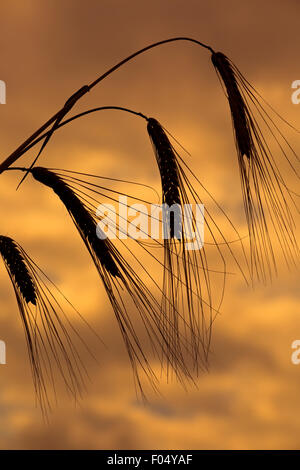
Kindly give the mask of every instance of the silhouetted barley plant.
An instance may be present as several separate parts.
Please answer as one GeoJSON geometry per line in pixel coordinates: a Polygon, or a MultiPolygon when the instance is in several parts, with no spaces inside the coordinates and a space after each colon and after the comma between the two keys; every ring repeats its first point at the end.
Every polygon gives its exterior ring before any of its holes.
{"type": "Polygon", "coordinates": [[[287,160],[294,173],[299,176],[291,160],[291,156],[299,163],[298,157],[266,110],[263,106],[265,102],[232,62],[221,52],[214,52],[210,58],[225,87],[230,108],[237,150],[245,211],[249,232],[251,272],[252,276],[264,282],[272,277],[272,273],[276,268],[276,262],[272,239],[270,231],[274,232],[275,237],[279,243],[287,265],[296,264],[299,256],[299,250],[296,238],[294,217],[289,205],[297,207],[293,191],[288,188],[279,170],[267,139],[269,135],[278,145],[278,149],[287,160]]]}
{"type": "MultiPolygon", "coordinates": [[[[158,357],[165,356],[174,369],[179,378],[189,376],[188,371],[179,354],[179,349],[172,342],[172,331],[174,327],[170,322],[167,329],[162,330],[160,319],[162,315],[161,307],[150,290],[112,242],[101,233],[101,228],[97,228],[96,209],[93,203],[89,203],[86,185],[73,176],[63,176],[45,168],[37,167],[30,170],[36,180],[52,189],[59,197],[67,209],[91,256],[103,283],[118,322],[130,359],[139,391],[143,393],[142,385],[139,377],[138,366],[140,366],[154,386],[155,376],[149,363],[128,312],[137,309],[150,340],[153,351],[157,353],[158,357]],[[131,300],[130,306],[126,305],[126,297],[127,293],[131,300]]],[[[95,186],[91,189],[95,193],[95,186]]],[[[92,196],[92,201],[96,199],[92,196]]],[[[185,342],[181,340],[180,344],[185,342]]]]}
{"type": "MultiPolygon", "coordinates": [[[[201,234],[197,232],[198,238],[195,243],[195,249],[191,251],[186,250],[187,241],[183,226],[175,237],[172,231],[172,224],[169,238],[164,239],[164,269],[161,324],[166,335],[174,337],[171,341],[175,342],[177,351],[181,351],[181,341],[179,341],[179,333],[183,326],[186,330],[184,335],[190,338],[194,366],[196,370],[201,366],[207,367],[212,322],[221,305],[225,288],[226,270],[226,251],[231,255],[242,274],[246,277],[234,252],[222,231],[207,208],[205,208],[206,248],[201,248],[201,234]],[[213,294],[213,284],[210,273],[218,271],[220,262],[222,266],[223,284],[219,301],[213,294]],[[215,249],[214,256],[218,255],[218,264],[214,260],[214,270],[209,261],[207,253],[209,245],[213,245],[215,249]]],[[[181,158],[169,140],[165,131],[158,121],[135,111],[119,107],[107,106],[89,110],[74,117],[63,123],[60,127],[74,120],[97,111],[114,109],[124,111],[143,118],[147,123],[147,130],[153,145],[162,182],[162,203],[171,206],[178,203],[183,215],[183,223],[185,217],[184,206],[188,204],[196,204],[204,201],[204,197],[200,197],[199,190],[204,190],[206,196],[212,200],[218,212],[218,217],[223,216],[223,224],[229,225],[234,238],[239,241],[239,234],[222,209],[211,196],[199,180],[181,158]]],[[[198,229],[195,218],[195,214],[192,212],[186,215],[191,225],[191,229],[196,233],[198,229]]],[[[93,206],[91,212],[95,214],[97,207],[93,206]]],[[[90,185],[85,181],[80,182],[86,185],[90,185]]],[[[77,184],[81,181],[77,178],[77,184]]],[[[74,183],[74,175],[72,181],[74,183]]]]}
{"type": "Polygon", "coordinates": [[[45,416],[51,408],[51,396],[49,396],[49,386],[56,397],[56,389],[55,382],[60,377],[68,392],[76,401],[82,395],[88,375],[81,358],[79,342],[93,356],[88,346],[66,314],[62,306],[62,302],[72,309],[76,316],[82,323],[81,327],[85,325],[97,336],[88,324],[61,293],[45,274],[28,255],[20,245],[10,237],[0,235],[0,252],[14,289],[21,318],[24,329],[37,400],[45,416]]]}
{"type": "MultiPolygon", "coordinates": [[[[195,214],[192,210],[184,210],[190,206],[203,202],[197,190],[199,183],[189,168],[181,158],[171,143],[164,129],[157,120],[149,117],[147,129],[153,145],[161,177],[162,187],[162,203],[166,204],[167,210],[165,216],[170,227],[169,237],[164,240],[164,263],[165,267],[163,284],[165,294],[164,298],[171,298],[172,302],[168,304],[163,303],[165,313],[175,327],[175,332],[180,331],[178,311],[184,311],[184,317],[188,319],[191,335],[191,343],[193,350],[193,357],[196,369],[202,355],[208,360],[211,335],[211,325],[215,314],[219,309],[222,303],[225,286],[226,266],[226,257],[224,251],[224,246],[228,249],[234,260],[241,270],[238,260],[222,232],[208,211],[203,212],[206,230],[210,236],[217,253],[219,262],[222,266],[224,275],[220,304],[215,305],[211,275],[211,263],[198,226],[195,214]],[[173,213],[168,210],[175,205],[180,207],[183,218],[182,227],[177,228],[178,233],[175,233],[172,217],[173,213]],[[196,236],[193,251],[187,248],[190,242],[185,231],[184,223],[196,236]],[[186,287],[184,297],[181,291],[182,284],[186,287]]],[[[237,230],[232,226],[236,237],[240,238],[237,230]]]]}
{"type": "MultiPolygon", "coordinates": [[[[51,188],[64,205],[85,244],[97,270],[114,311],[131,362],[138,391],[144,396],[141,370],[147,376],[153,388],[157,388],[157,377],[150,364],[149,352],[158,359],[167,376],[172,369],[179,381],[193,380],[193,373],[207,367],[213,322],[222,304],[228,272],[227,263],[233,261],[245,279],[268,281],[276,269],[275,244],[279,244],[288,265],[297,264],[299,254],[293,210],[298,211],[295,194],[286,184],[280,171],[270,141],[274,142],[294,173],[299,177],[291,158],[299,162],[298,156],[286,139],[270,113],[285,122],[263,99],[224,53],[214,51],[211,47],[191,38],[179,37],[158,42],[139,50],[114,66],[89,85],[84,85],[66,101],[65,105],[0,165],[0,172],[12,169],[26,172],[20,184],[29,173],[40,183],[51,188]],[[157,120],[124,107],[114,106],[97,107],[67,118],[68,114],[78,100],[114,71],[137,56],[155,47],[177,41],[187,41],[205,48],[211,53],[211,59],[226,93],[230,108],[240,171],[245,216],[248,226],[248,242],[242,239],[231,220],[175,148],[178,143],[157,120]],[[102,236],[97,223],[97,208],[104,201],[117,202],[117,196],[126,194],[103,185],[103,181],[124,181],[71,170],[48,169],[34,166],[54,134],[62,127],[86,115],[108,109],[124,111],[146,120],[148,134],[152,143],[161,180],[162,204],[170,207],[177,204],[183,214],[183,226],[174,226],[174,212],[168,209],[162,211],[161,219],[170,221],[168,237],[163,240],[126,240],[121,236],[114,242],[102,236]],[[205,203],[205,240],[203,248],[194,213],[184,211],[185,205],[205,203]],[[41,147],[29,168],[10,166],[41,141],[41,147]],[[184,228],[185,220],[197,236],[197,250],[187,250],[189,241],[184,228]],[[212,212],[207,209],[208,200],[214,208],[212,212]],[[152,264],[147,265],[145,261],[146,254],[152,264]],[[162,271],[161,281],[156,271],[162,271]]],[[[0,250],[14,287],[25,330],[37,396],[44,409],[48,403],[43,368],[47,371],[54,385],[51,354],[69,390],[76,396],[81,380],[81,363],[61,319],[61,311],[55,299],[40,281],[40,270],[14,241],[6,237],[0,237],[0,250]],[[47,343],[52,354],[45,352],[47,343]],[[42,322],[38,327],[37,318],[42,322]]],[[[119,213],[119,222],[109,219],[109,229],[123,231],[122,217],[119,213]]],[[[131,195],[127,195],[133,200],[151,203],[131,195]]]]}

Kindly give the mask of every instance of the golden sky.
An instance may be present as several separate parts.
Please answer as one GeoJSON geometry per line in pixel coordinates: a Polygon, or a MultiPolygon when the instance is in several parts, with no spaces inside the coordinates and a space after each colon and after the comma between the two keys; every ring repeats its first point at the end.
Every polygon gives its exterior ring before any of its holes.
{"type": "MultiPolygon", "coordinates": [[[[76,408],[63,394],[47,425],[36,407],[25,341],[12,288],[4,268],[0,267],[0,337],[7,345],[7,365],[0,365],[0,448],[5,449],[208,449],[299,448],[300,422],[300,367],[291,363],[291,342],[300,338],[299,300],[299,276],[296,270],[288,271],[281,262],[278,277],[271,285],[247,288],[238,274],[229,279],[221,312],[214,325],[210,371],[199,376],[196,387],[185,390],[175,382],[161,384],[161,395],[150,395],[147,405],[137,402],[130,368],[113,314],[91,262],[71,222],[55,197],[29,177],[19,191],[14,191],[20,175],[2,173],[0,189],[1,234],[15,238],[34,259],[87,319],[105,341],[107,348],[93,340],[91,346],[100,363],[84,357],[90,377],[84,397],[76,408]]],[[[291,103],[291,83],[299,78],[299,1],[238,1],[154,0],[150,2],[134,0],[50,0],[2,0],[0,24],[1,50],[0,78],[7,85],[7,104],[0,107],[1,161],[38,127],[58,110],[72,93],[129,54],[153,42],[176,36],[189,36],[204,42],[228,55],[263,96],[280,114],[297,127],[300,107],[291,103]]],[[[190,153],[183,157],[236,223],[242,235],[247,234],[243,215],[238,169],[228,107],[207,51],[187,43],[175,43],[150,51],[114,73],[77,104],[76,112],[98,106],[115,105],[128,107],[159,119],[190,153]]],[[[134,117],[113,110],[90,116],[57,132],[41,158],[42,165],[70,169],[143,182],[159,189],[160,181],[144,123],[134,117]]],[[[288,137],[299,154],[300,136],[287,130],[288,137]]],[[[20,161],[24,165],[32,160],[35,153],[31,152],[20,161]]]]}

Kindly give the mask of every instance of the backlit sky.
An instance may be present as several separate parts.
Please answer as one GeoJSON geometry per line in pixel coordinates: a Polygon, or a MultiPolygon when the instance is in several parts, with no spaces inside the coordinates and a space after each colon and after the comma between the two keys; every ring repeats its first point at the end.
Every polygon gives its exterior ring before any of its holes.
{"type": "MultiPolygon", "coordinates": [[[[90,378],[85,395],[77,408],[64,396],[52,413],[49,424],[44,423],[36,407],[25,341],[13,292],[4,267],[0,265],[0,337],[7,345],[7,365],[0,365],[0,449],[127,449],[199,449],[300,448],[300,367],[291,363],[291,342],[300,337],[299,298],[299,273],[294,270],[288,272],[283,263],[273,284],[249,289],[237,275],[228,284],[221,314],[215,322],[209,373],[203,373],[197,380],[197,387],[186,391],[177,383],[161,384],[161,396],[151,396],[147,405],[137,402],[130,368],[114,318],[95,271],[74,228],[58,201],[29,178],[19,191],[14,191],[20,175],[2,173],[0,189],[0,233],[14,237],[39,264],[105,340],[108,349],[96,343],[92,345],[99,360],[99,365],[87,357],[86,363],[90,378]]],[[[300,5],[297,0],[252,1],[136,0],[47,0],[2,0],[0,24],[1,52],[0,77],[7,85],[7,104],[0,107],[1,137],[1,161],[38,127],[58,110],[72,93],[129,54],[153,42],[176,36],[189,36],[204,42],[228,55],[258,90],[288,121],[299,127],[300,106],[291,103],[291,83],[299,78],[299,25],[300,5]]],[[[152,50],[117,71],[77,104],[76,111],[104,105],[126,106],[159,119],[193,156],[185,158],[211,192],[224,206],[245,236],[246,230],[241,211],[241,194],[229,110],[207,52],[191,44],[175,43],[152,50]]],[[[43,166],[66,168],[143,182],[159,188],[159,176],[144,125],[137,118],[108,111],[88,117],[57,133],[41,158],[43,166]]],[[[299,154],[300,135],[288,132],[288,136],[299,154]]],[[[24,165],[32,160],[34,152],[20,160],[24,165]]]]}

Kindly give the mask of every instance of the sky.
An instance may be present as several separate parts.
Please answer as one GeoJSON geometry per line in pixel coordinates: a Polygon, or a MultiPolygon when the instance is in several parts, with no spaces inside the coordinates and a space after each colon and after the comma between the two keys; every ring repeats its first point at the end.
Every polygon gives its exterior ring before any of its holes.
{"type": "MultiPolygon", "coordinates": [[[[278,276],[266,285],[247,286],[234,265],[228,264],[236,273],[228,278],[223,305],[214,323],[209,370],[198,375],[195,386],[185,388],[174,380],[169,383],[162,377],[158,395],[150,392],[147,403],[137,400],[130,367],[114,315],[94,267],[64,208],[50,191],[41,187],[29,176],[19,190],[15,190],[21,174],[9,172],[0,175],[0,206],[1,234],[15,238],[47,274],[103,339],[105,346],[78,323],[98,362],[83,352],[83,357],[89,376],[83,398],[76,405],[62,392],[46,424],[36,404],[25,340],[13,291],[4,267],[0,267],[0,339],[6,342],[8,364],[0,366],[0,449],[299,449],[300,421],[300,367],[291,362],[291,343],[300,337],[299,298],[299,271],[286,269],[278,249],[278,276]]],[[[12,1],[2,0],[0,24],[1,50],[0,79],[6,82],[6,105],[0,105],[1,140],[1,161],[61,107],[69,96],[82,86],[91,82],[127,55],[153,42],[177,36],[193,37],[228,55],[268,103],[294,126],[298,126],[300,106],[291,102],[291,83],[299,78],[298,54],[300,5],[298,1],[210,1],[175,0],[153,1],[90,0],[12,1]]],[[[133,60],[104,80],[77,104],[74,113],[98,106],[123,106],[157,118],[188,151],[180,154],[233,220],[242,236],[247,235],[236,155],[228,106],[207,51],[192,44],[179,42],[156,48],[133,60]]],[[[105,111],[84,118],[58,131],[41,157],[43,166],[67,169],[144,183],[160,190],[159,174],[144,123],[136,117],[115,111],[105,111]]],[[[299,134],[278,121],[298,155],[300,150],[299,134]]],[[[275,158],[294,191],[298,186],[279,153],[275,158]]],[[[28,165],[37,153],[32,150],[17,163],[28,165]]],[[[158,267],[145,259],[145,267],[158,274],[158,267]]],[[[204,191],[203,202],[208,207],[212,202],[204,191]]],[[[218,223],[227,224],[217,213],[218,223]]],[[[153,197],[151,191],[145,189],[146,197],[153,197]]]]}

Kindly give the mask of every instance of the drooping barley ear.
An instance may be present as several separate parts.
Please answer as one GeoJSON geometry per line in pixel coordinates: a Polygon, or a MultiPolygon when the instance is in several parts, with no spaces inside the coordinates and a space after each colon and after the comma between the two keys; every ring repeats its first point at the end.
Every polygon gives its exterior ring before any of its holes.
{"type": "Polygon", "coordinates": [[[178,168],[175,154],[171,144],[165,132],[159,122],[153,118],[148,119],[147,129],[153,144],[161,178],[163,195],[163,201],[170,207],[174,204],[180,204],[179,179],[178,168]]]}
{"type": "MultiPolygon", "coordinates": [[[[163,308],[169,323],[175,325],[174,340],[184,326],[178,316],[178,310],[182,313],[183,317],[189,326],[189,332],[194,362],[195,370],[201,365],[207,366],[211,337],[211,329],[213,318],[220,307],[220,303],[216,302],[211,280],[211,268],[207,251],[202,240],[202,236],[193,211],[186,212],[185,208],[192,205],[200,204],[201,200],[195,188],[195,184],[202,186],[193,173],[185,164],[172,145],[166,132],[161,124],[155,119],[149,117],[147,127],[148,133],[152,142],[161,178],[163,203],[167,204],[166,212],[174,205],[179,206],[182,219],[181,224],[176,224],[177,233],[173,228],[171,216],[168,220],[163,212],[163,222],[171,224],[167,229],[170,236],[164,239],[164,263],[165,267],[163,285],[164,289],[163,308]],[[193,229],[196,239],[192,250],[186,249],[189,241],[185,231],[185,221],[193,229]],[[172,298],[170,303],[164,305],[164,298],[172,298]]],[[[205,226],[217,251],[220,260],[223,265],[223,289],[225,284],[226,270],[225,258],[222,251],[218,246],[216,236],[220,235],[223,244],[229,246],[221,231],[207,210],[205,214],[205,226]]]]}
{"type": "Polygon", "coordinates": [[[9,237],[4,236],[0,236],[0,253],[2,257],[13,282],[16,287],[18,288],[26,303],[31,303],[36,306],[36,293],[34,283],[24,259],[17,245],[14,240],[9,237]]]}
{"type": "Polygon", "coordinates": [[[249,159],[251,155],[252,140],[249,119],[247,113],[247,108],[239,89],[234,71],[228,58],[222,52],[216,52],[212,54],[211,59],[213,64],[223,81],[226,88],[229,103],[230,107],[233,125],[238,151],[241,157],[245,156],[249,159]]]}
{"type": "Polygon", "coordinates": [[[83,239],[94,252],[101,263],[112,276],[116,277],[120,276],[118,268],[108,248],[106,241],[98,238],[96,232],[96,225],[91,215],[84,207],[80,201],[71,189],[59,176],[45,168],[41,167],[36,167],[31,170],[32,175],[36,180],[49,187],[57,194],[69,212],[83,239]]]}
{"type": "MultiPolygon", "coordinates": [[[[293,192],[289,188],[280,172],[271,149],[271,141],[277,145],[279,151],[295,174],[299,177],[288,155],[289,151],[299,161],[297,155],[263,105],[267,104],[245,78],[234,64],[222,52],[214,52],[211,57],[212,62],[225,87],[230,108],[239,164],[245,214],[248,226],[250,249],[250,261],[252,277],[265,282],[272,277],[272,272],[277,272],[274,244],[276,239],[288,266],[296,264],[299,258],[299,250],[296,239],[295,230],[295,222],[290,208],[296,205],[293,192]]],[[[277,118],[282,119],[276,112],[277,118]]]]}
{"type": "Polygon", "coordinates": [[[65,386],[68,393],[72,395],[77,402],[84,388],[84,378],[86,371],[74,340],[80,340],[90,353],[88,348],[73,324],[69,320],[57,299],[58,295],[71,306],[67,300],[16,241],[6,236],[0,236],[0,252],[14,289],[20,314],[24,329],[36,395],[39,404],[46,419],[51,408],[51,398],[49,394],[49,386],[56,400],[56,381],[59,375],[60,379],[65,386]],[[50,290],[44,281],[51,285],[56,291],[50,290]]]}
{"type": "MultiPolygon", "coordinates": [[[[161,316],[161,307],[151,292],[139,277],[134,268],[129,265],[114,244],[107,238],[99,239],[99,228],[96,221],[96,208],[88,204],[87,183],[73,176],[67,176],[42,167],[36,167],[30,170],[34,178],[41,183],[51,188],[59,197],[68,211],[92,258],[112,306],[131,362],[138,391],[144,398],[144,393],[139,373],[140,369],[145,373],[155,390],[157,380],[144,351],[146,347],[140,340],[129,314],[137,312],[141,320],[141,324],[146,331],[152,349],[159,358],[164,357],[171,365],[180,381],[191,376],[174,343],[172,334],[173,326],[169,325],[168,331],[162,329],[160,320],[161,316]],[[131,305],[126,307],[130,300],[131,305]]],[[[93,195],[97,192],[93,184],[91,190],[93,195]]],[[[95,198],[91,196],[91,201],[95,204],[95,198]]],[[[184,338],[181,342],[186,345],[184,338]]]]}

